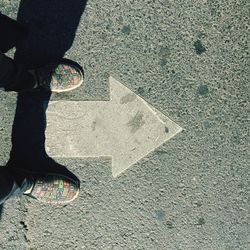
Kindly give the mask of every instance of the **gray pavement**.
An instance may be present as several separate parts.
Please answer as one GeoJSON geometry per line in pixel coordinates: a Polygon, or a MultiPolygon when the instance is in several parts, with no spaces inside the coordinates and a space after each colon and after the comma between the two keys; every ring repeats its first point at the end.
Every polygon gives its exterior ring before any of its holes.
{"type": "MultiPolygon", "coordinates": [[[[24,197],[10,200],[3,206],[0,223],[0,248],[9,250],[14,249],[75,249],[98,250],[173,250],[177,249],[190,250],[245,250],[250,248],[249,207],[249,60],[249,2],[242,0],[199,0],[189,1],[157,0],[153,1],[133,0],[115,1],[105,0],[101,1],[89,0],[80,21],[73,44],[67,52],[66,57],[76,61],[84,67],[85,75],[85,88],[75,90],[68,94],[53,95],[51,100],[109,100],[108,78],[112,76],[182,127],[183,131],[151,153],[116,179],[111,174],[111,160],[104,158],[58,158],[57,161],[71,170],[81,179],[82,185],[80,196],[75,202],[63,208],[41,205],[24,197]]],[[[0,165],[4,165],[8,159],[11,146],[11,133],[16,103],[16,94],[0,92],[0,165]]],[[[1,11],[15,18],[19,10],[19,0],[0,0],[1,11]]],[[[34,26],[41,35],[46,21],[46,13],[42,10],[33,15],[34,26]]],[[[31,1],[22,1],[22,9],[25,14],[25,7],[31,1]]],[[[55,31],[51,22],[51,42],[55,31]]],[[[42,6],[41,1],[37,1],[34,6],[42,6]]],[[[63,39],[57,47],[64,46],[63,39]]],[[[25,22],[25,15],[19,19],[25,22]]]]}

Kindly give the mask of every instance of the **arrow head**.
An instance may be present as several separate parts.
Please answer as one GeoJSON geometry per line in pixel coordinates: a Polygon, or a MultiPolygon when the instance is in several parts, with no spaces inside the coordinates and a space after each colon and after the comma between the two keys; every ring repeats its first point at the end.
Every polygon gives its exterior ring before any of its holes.
{"type": "Polygon", "coordinates": [[[157,110],[136,94],[112,77],[109,78],[110,87],[111,105],[116,118],[113,123],[117,124],[114,127],[119,138],[117,138],[117,142],[113,148],[111,154],[113,156],[112,173],[114,177],[118,176],[131,166],[181,131],[183,129],[166,116],[157,110]]]}

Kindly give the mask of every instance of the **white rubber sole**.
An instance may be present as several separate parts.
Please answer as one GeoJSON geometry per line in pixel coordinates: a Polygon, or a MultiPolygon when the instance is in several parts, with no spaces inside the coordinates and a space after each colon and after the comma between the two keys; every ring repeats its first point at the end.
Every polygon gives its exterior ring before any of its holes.
{"type": "Polygon", "coordinates": [[[79,84],[76,85],[70,88],[64,89],[55,89],[53,90],[54,89],[49,90],[53,93],[59,93],[68,92],[73,90],[79,87],[83,84],[84,80],[82,72],[80,72],[82,79],[79,83],[79,84]]]}

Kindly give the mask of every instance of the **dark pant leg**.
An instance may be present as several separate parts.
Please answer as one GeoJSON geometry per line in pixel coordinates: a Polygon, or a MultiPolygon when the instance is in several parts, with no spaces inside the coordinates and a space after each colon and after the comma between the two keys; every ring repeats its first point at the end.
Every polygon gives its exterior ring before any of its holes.
{"type": "MultiPolygon", "coordinates": [[[[32,88],[35,84],[35,81],[33,77],[22,65],[18,64],[11,59],[4,55],[4,53],[13,47],[23,42],[28,33],[27,30],[15,21],[5,16],[0,13],[0,88],[9,91],[19,91],[32,88]]],[[[12,196],[16,196],[20,195],[32,185],[31,178],[28,178],[28,175],[20,172],[19,171],[8,166],[4,167],[0,167],[0,205],[4,203],[8,199],[12,196]]]]}
{"type": "Polygon", "coordinates": [[[4,90],[11,81],[13,76],[15,73],[15,67],[12,59],[11,59],[7,57],[0,51],[0,84],[0,88],[4,90]]]}
{"type": "Polygon", "coordinates": [[[28,28],[22,25],[15,20],[12,19],[0,13],[0,50],[4,53],[6,52],[12,48],[23,43],[28,36],[29,32],[28,28]]]}
{"type": "Polygon", "coordinates": [[[19,91],[31,89],[35,86],[35,82],[34,78],[26,69],[23,65],[17,63],[3,54],[6,52],[10,49],[15,46],[20,45],[25,42],[25,39],[28,35],[28,30],[16,21],[0,13],[0,87],[7,91],[19,91]]]}
{"type": "Polygon", "coordinates": [[[0,51],[0,89],[2,89],[8,91],[22,91],[26,90],[31,89],[35,86],[36,83],[34,77],[26,70],[24,66],[21,65],[16,63],[10,58],[6,56],[0,51]]]}
{"type": "Polygon", "coordinates": [[[12,196],[18,196],[20,195],[32,185],[30,180],[23,174],[16,171],[8,167],[0,167],[0,205],[2,204],[8,199],[12,196]]]}

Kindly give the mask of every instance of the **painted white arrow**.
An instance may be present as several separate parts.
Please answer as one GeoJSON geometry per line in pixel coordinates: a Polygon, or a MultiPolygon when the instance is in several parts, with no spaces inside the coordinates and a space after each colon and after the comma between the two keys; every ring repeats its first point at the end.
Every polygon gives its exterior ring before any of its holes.
{"type": "Polygon", "coordinates": [[[148,154],[182,130],[182,128],[154,108],[133,92],[112,77],[109,78],[110,88],[110,101],[54,101],[50,103],[47,112],[46,149],[49,155],[53,157],[73,158],[94,157],[108,156],[112,157],[112,175],[116,177],[148,154]]]}

